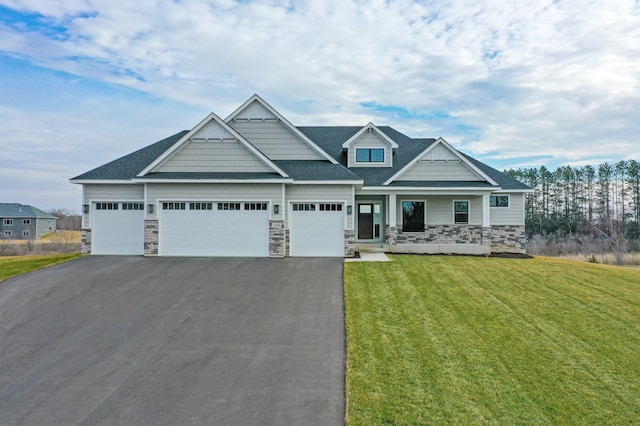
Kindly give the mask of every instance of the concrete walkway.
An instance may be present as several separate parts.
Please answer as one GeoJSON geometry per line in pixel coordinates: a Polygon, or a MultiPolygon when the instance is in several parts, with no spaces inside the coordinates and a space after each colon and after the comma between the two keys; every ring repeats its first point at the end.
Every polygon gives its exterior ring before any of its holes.
{"type": "Polygon", "coordinates": [[[345,262],[387,262],[391,261],[386,255],[385,253],[381,252],[359,252],[360,258],[345,258],[345,262]]]}

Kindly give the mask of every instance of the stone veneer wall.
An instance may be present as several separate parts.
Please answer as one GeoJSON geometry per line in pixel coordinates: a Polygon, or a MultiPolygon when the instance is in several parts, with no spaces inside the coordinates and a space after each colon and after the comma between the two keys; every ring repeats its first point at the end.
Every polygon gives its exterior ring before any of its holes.
{"type": "Polygon", "coordinates": [[[290,231],[289,229],[285,229],[285,256],[290,256],[290,231]]]}
{"type": "Polygon", "coordinates": [[[386,244],[391,245],[396,245],[397,243],[398,232],[398,228],[394,226],[387,226],[386,229],[386,233],[385,237],[386,244]]]}
{"type": "Polygon", "coordinates": [[[355,257],[355,232],[352,228],[351,230],[344,230],[344,257],[355,257]]]}
{"type": "Polygon", "coordinates": [[[527,242],[524,225],[493,225],[491,229],[491,252],[515,252],[524,253],[526,250],[526,246],[527,242]]]}
{"type": "Polygon", "coordinates": [[[82,237],[81,250],[82,254],[91,254],[91,229],[82,229],[82,237]]]}
{"type": "MultiPolygon", "coordinates": [[[[403,232],[399,227],[397,231],[397,244],[482,244],[483,240],[483,229],[481,226],[469,225],[438,225],[436,226],[430,226],[426,227],[424,232],[403,232]]],[[[388,236],[391,231],[388,229],[388,236]]]]}
{"type": "Polygon", "coordinates": [[[284,220],[269,220],[269,257],[285,257],[285,245],[287,240],[285,230],[284,220]]]}
{"type": "Polygon", "coordinates": [[[144,256],[154,255],[158,255],[159,229],[159,223],[158,219],[144,219],[144,256]]]}

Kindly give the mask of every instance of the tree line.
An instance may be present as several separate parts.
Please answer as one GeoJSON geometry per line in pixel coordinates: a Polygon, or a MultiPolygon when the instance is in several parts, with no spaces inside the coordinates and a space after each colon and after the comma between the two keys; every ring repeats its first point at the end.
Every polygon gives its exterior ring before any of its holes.
{"type": "Polygon", "coordinates": [[[533,189],[532,193],[526,194],[525,205],[525,228],[529,238],[535,235],[560,238],[573,238],[585,235],[612,240],[621,239],[637,242],[640,238],[640,163],[634,159],[612,163],[604,163],[597,166],[588,165],[579,167],[563,166],[552,171],[543,166],[536,168],[522,168],[505,170],[505,174],[527,184],[533,189]]]}

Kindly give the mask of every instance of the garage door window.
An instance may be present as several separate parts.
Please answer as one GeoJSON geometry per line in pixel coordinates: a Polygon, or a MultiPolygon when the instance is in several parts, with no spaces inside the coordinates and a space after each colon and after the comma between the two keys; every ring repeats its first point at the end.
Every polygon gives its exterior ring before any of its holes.
{"type": "Polygon", "coordinates": [[[342,211],[342,204],[340,203],[321,203],[319,206],[320,211],[342,211]]]}
{"type": "Polygon", "coordinates": [[[163,210],[186,210],[186,203],[184,202],[163,202],[162,205],[163,210]]]}
{"type": "Polygon", "coordinates": [[[315,211],[317,206],[313,203],[294,203],[293,206],[293,211],[315,211]]]}
{"type": "Polygon", "coordinates": [[[267,203],[244,203],[244,208],[245,210],[258,211],[266,211],[267,209],[267,203]]]}
{"type": "Polygon", "coordinates": [[[143,203],[122,203],[122,210],[143,210],[143,203]]]}
{"type": "Polygon", "coordinates": [[[98,202],[100,203],[96,203],[96,209],[99,210],[118,210],[118,204],[120,203],[104,202],[98,202]]]}
{"type": "Polygon", "coordinates": [[[213,208],[213,203],[211,202],[193,202],[191,203],[190,204],[190,210],[212,210],[213,208]]]}
{"type": "Polygon", "coordinates": [[[217,210],[240,210],[241,208],[241,203],[229,202],[219,202],[221,203],[217,203],[217,210]]]}

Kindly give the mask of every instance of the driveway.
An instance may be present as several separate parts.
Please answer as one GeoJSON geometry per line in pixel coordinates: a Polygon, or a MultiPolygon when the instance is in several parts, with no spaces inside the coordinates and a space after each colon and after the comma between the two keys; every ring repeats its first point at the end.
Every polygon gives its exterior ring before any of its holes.
{"type": "Polygon", "coordinates": [[[112,424],[151,425],[269,425],[338,425],[344,422],[344,334],[342,281],[343,259],[161,258],[91,256],[42,270],[0,283],[0,424],[41,425],[112,424]]]}

